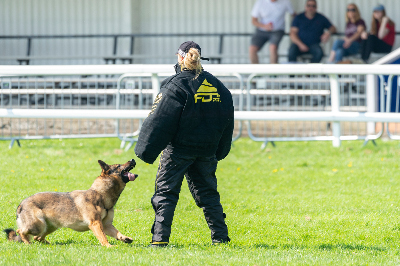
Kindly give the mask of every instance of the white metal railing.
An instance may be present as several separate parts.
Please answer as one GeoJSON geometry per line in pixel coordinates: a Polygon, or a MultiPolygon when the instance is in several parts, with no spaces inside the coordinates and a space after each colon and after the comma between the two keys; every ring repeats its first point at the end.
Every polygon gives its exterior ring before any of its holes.
{"type": "MultiPolygon", "coordinates": [[[[311,64],[255,65],[235,64],[233,65],[206,65],[205,70],[219,76],[277,75],[317,75],[329,77],[330,87],[331,107],[329,111],[318,112],[306,111],[308,112],[292,111],[279,112],[273,111],[246,111],[241,107],[235,113],[235,119],[241,121],[259,120],[266,121],[332,121],[332,141],[334,146],[339,146],[341,141],[340,122],[344,121],[361,122],[400,122],[400,115],[396,113],[378,113],[369,107],[367,112],[340,112],[340,106],[339,75],[400,75],[400,68],[395,65],[335,65],[311,64]]],[[[114,75],[121,76],[125,74],[145,75],[151,77],[154,95],[159,88],[159,77],[173,74],[173,65],[78,65],[76,66],[0,66],[0,77],[5,78],[37,76],[100,75],[114,75]]],[[[0,118],[67,118],[82,119],[86,118],[101,119],[143,119],[147,116],[148,110],[115,110],[67,109],[51,109],[51,113],[48,109],[40,109],[0,108],[0,118]]],[[[377,94],[376,84],[368,84],[367,89],[367,97],[373,97],[377,94]]],[[[243,90],[240,101],[243,105],[243,98],[248,93],[243,90]]],[[[368,99],[369,103],[375,103],[376,99],[368,99]]],[[[269,91],[273,94],[278,92],[269,91]]]]}

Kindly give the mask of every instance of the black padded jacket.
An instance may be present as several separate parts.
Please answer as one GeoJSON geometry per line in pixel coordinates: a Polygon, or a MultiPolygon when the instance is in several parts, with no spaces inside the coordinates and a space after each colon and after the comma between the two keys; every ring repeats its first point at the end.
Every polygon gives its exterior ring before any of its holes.
{"type": "Polygon", "coordinates": [[[178,73],[162,81],[160,91],[153,103],[152,110],[144,121],[141,128],[137,143],[134,150],[136,155],[145,162],[152,164],[164,148],[168,147],[174,153],[184,154],[192,156],[205,157],[215,155],[218,160],[224,159],[230,151],[234,124],[234,108],[231,94],[221,81],[208,72],[204,71],[196,78],[195,71],[181,70],[176,67],[178,73]]]}

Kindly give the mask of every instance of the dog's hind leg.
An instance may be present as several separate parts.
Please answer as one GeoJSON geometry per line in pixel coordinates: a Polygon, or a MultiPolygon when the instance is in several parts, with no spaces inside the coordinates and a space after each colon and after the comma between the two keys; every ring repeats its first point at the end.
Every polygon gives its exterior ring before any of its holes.
{"type": "Polygon", "coordinates": [[[45,236],[47,235],[43,236],[34,236],[34,240],[40,242],[47,244],[51,244],[46,240],[45,241],[45,236]]]}
{"type": "Polygon", "coordinates": [[[43,217],[38,219],[41,220],[45,226],[45,227],[41,234],[35,236],[34,239],[35,240],[39,242],[40,242],[47,244],[51,244],[44,238],[48,235],[52,233],[57,230],[57,227],[52,226],[51,224],[47,224],[43,217]]]}
{"type": "Polygon", "coordinates": [[[107,239],[103,229],[103,225],[101,221],[96,220],[91,222],[90,221],[89,227],[93,232],[94,234],[103,246],[110,247],[113,245],[110,245],[107,239]]]}
{"type": "Polygon", "coordinates": [[[28,232],[24,232],[20,229],[16,229],[18,230],[16,231],[20,236],[22,241],[26,244],[30,244],[30,239],[29,239],[30,237],[28,232]]]}
{"type": "Polygon", "coordinates": [[[34,211],[26,212],[21,212],[18,218],[17,219],[17,223],[19,228],[17,232],[20,236],[22,241],[27,244],[30,244],[30,235],[33,235],[35,240],[46,232],[46,228],[47,226],[42,214],[42,210],[38,210],[34,211]]]}
{"type": "Polygon", "coordinates": [[[39,242],[45,243],[46,244],[50,244],[50,242],[45,239],[45,237],[55,231],[57,229],[52,230],[46,229],[48,230],[39,236],[35,236],[34,239],[35,240],[39,242]]]}

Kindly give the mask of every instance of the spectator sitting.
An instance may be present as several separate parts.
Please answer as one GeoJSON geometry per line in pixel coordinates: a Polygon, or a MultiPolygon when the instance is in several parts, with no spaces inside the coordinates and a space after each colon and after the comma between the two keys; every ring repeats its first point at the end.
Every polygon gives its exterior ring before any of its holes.
{"type": "MultiPolygon", "coordinates": [[[[335,41],[332,47],[332,50],[328,62],[331,63],[337,63],[342,61],[344,56],[354,55],[358,53],[360,49],[361,38],[361,34],[366,28],[364,20],[361,17],[357,5],[353,4],[349,4],[347,7],[346,18],[346,24],[345,35],[344,39],[340,39],[335,41]]],[[[347,63],[351,63],[350,61],[347,63]]]]}
{"type": "Polygon", "coordinates": [[[326,17],[317,12],[317,4],[316,0],[307,0],[306,3],[305,11],[294,18],[290,32],[290,38],[292,43],[289,49],[289,54],[288,58],[289,62],[296,62],[299,55],[308,54],[312,55],[311,63],[319,63],[323,56],[323,51],[320,46],[320,42],[326,42],[330,39],[330,34],[335,33],[336,29],[326,17]],[[324,30],[328,28],[328,32],[324,30]]]}
{"type": "Polygon", "coordinates": [[[365,30],[361,35],[362,40],[361,45],[361,57],[366,64],[370,56],[371,52],[383,53],[387,53],[391,52],[395,39],[395,26],[394,22],[389,19],[386,15],[385,9],[383,5],[377,5],[373,10],[373,14],[371,22],[371,29],[369,35],[365,30]]]}
{"type": "Polygon", "coordinates": [[[252,24],[257,27],[256,31],[251,40],[251,44],[249,50],[249,54],[251,63],[255,64],[259,63],[258,52],[266,42],[270,42],[269,50],[270,52],[270,63],[275,65],[278,61],[278,55],[277,53],[279,44],[284,34],[285,24],[285,17],[286,11],[295,16],[290,0],[258,0],[254,5],[251,13],[252,19],[252,24]]]}

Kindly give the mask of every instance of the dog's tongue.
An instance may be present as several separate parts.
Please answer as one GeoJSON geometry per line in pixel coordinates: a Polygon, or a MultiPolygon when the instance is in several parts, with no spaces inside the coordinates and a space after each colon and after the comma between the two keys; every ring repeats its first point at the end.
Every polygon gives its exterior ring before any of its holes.
{"type": "Polygon", "coordinates": [[[129,181],[134,181],[135,180],[137,176],[136,175],[129,172],[128,172],[123,175],[127,176],[129,179],[129,181]]]}

